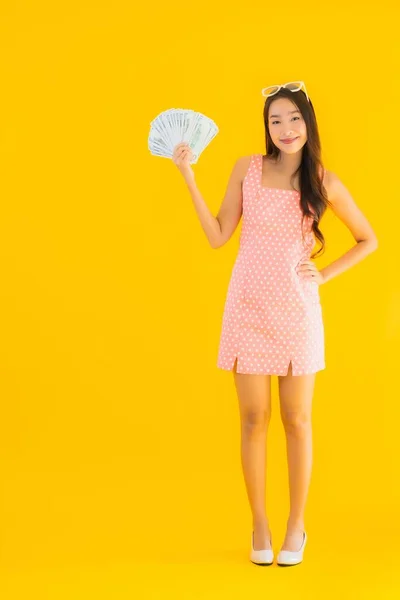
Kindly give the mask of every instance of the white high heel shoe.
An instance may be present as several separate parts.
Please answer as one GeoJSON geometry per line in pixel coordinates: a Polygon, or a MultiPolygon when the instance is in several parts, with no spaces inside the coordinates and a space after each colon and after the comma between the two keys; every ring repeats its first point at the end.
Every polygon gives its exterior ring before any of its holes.
{"type": "Polygon", "coordinates": [[[256,550],[254,548],[254,530],[251,537],[251,549],[250,558],[251,562],[260,566],[264,566],[271,565],[273,562],[274,556],[272,548],[268,549],[256,550]]]}
{"type": "Polygon", "coordinates": [[[277,557],[277,564],[280,566],[284,566],[295,565],[301,563],[303,559],[303,554],[307,539],[307,535],[305,531],[303,533],[303,542],[299,550],[295,551],[281,550],[277,557]]]}

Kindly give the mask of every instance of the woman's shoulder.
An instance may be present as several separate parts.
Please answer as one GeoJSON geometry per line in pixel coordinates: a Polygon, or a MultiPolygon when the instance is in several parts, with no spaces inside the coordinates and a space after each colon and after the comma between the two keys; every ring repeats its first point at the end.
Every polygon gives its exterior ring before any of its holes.
{"type": "Polygon", "coordinates": [[[322,174],[323,182],[324,186],[328,189],[329,188],[336,177],[335,173],[325,168],[323,168],[322,174]]]}
{"type": "Polygon", "coordinates": [[[251,161],[254,156],[254,158],[261,155],[259,154],[261,153],[255,153],[251,154],[239,157],[238,160],[241,164],[248,165],[251,161]]]}
{"type": "Polygon", "coordinates": [[[326,187],[330,186],[335,176],[335,174],[331,171],[326,168],[321,166],[320,169],[320,173],[322,181],[325,187],[326,187]]]}
{"type": "Polygon", "coordinates": [[[331,170],[325,169],[323,184],[326,190],[329,202],[333,202],[338,192],[343,184],[337,174],[331,170]]]}
{"type": "Polygon", "coordinates": [[[249,154],[251,155],[240,156],[236,161],[236,167],[241,175],[241,179],[243,180],[250,166],[251,161],[254,156],[257,156],[254,154],[249,154]]]}

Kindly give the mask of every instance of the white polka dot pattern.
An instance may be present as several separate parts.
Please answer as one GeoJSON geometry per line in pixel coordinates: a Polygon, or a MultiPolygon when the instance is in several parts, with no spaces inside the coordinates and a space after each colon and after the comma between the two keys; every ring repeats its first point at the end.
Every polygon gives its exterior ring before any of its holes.
{"type": "Polygon", "coordinates": [[[287,375],[291,360],[293,375],[313,373],[325,368],[323,315],[319,295],[319,283],[302,278],[296,271],[296,267],[303,258],[309,259],[316,242],[312,228],[312,217],[305,218],[303,227],[304,242],[302,236],[302,212],[300,204],[300,192],[262,186],[262,154],[251,155],[249,167],[243,182],[243,209],[239,251],[232,272],[225,303],[217,364],[218,369],[232,370],[237,356],[237,373],[287,375]]]}

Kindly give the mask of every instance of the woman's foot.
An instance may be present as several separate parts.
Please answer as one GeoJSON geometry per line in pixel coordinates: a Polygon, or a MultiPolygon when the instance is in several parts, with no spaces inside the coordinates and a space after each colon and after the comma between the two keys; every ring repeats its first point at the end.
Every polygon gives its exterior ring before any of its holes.
{"type": "Polygon", "coordinates": [[[281,550],[284,550],[296,552],[301,548],[303,542],[304,534],[304,527],[297,527],[293,528],[288,528],[286,534],[281,550]]]}
{"type": "Polygon", "coordinates": [[[271,542],[271,532],[269,528],[268,524],[256,524],[256,522],[253,526],[253,533],[254,531],[253,538],[254,542],[253,543],[254,550],[272,549],[271,542]]]}
{"type": "MultiPolygon", "coordinates": [[[[303,555],[307,540],[307,536],[305,531],[303,531],[303,541],[300,547],[295,550],[287,550],[283,549],[278,553],[277,560],[277,565],[282,566],[291,566],[299,564],[303,561],[303,555]]],[[[292,542],[296,534],[294,531],[291,538],[292,542]]],[[[288,544],[289,546],[289,536],[287,536],[288,544]]]]}

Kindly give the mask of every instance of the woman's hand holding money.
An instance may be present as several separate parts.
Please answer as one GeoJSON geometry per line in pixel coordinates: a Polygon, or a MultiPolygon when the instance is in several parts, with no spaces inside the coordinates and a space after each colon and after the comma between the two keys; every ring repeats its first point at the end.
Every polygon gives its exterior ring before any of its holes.
{"type": "Polygon", "coordinates": [[[182,174],[187,184],[194,181],[195,177],[194,172],[189,162],[192,158],[192,150],[186,142],[182,142],[175,146],[172,159],[182,174]]]}

